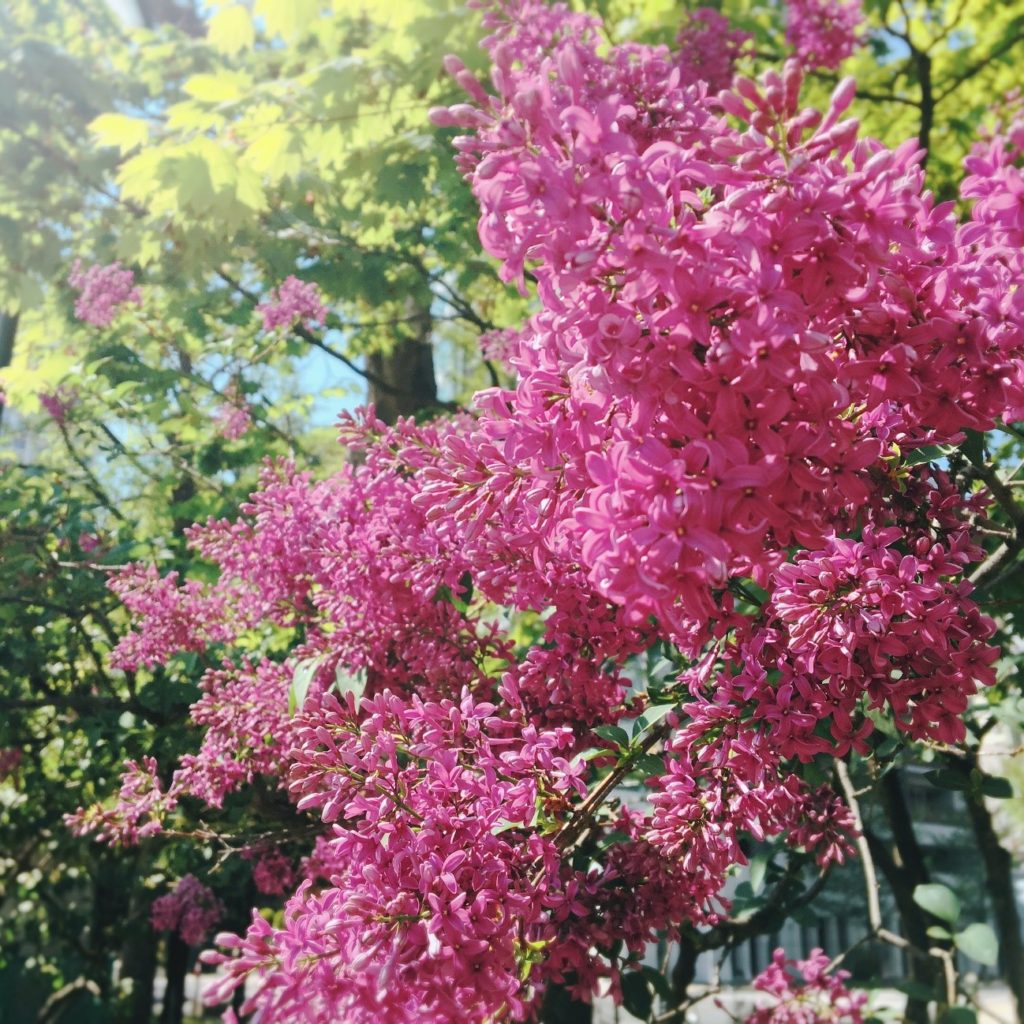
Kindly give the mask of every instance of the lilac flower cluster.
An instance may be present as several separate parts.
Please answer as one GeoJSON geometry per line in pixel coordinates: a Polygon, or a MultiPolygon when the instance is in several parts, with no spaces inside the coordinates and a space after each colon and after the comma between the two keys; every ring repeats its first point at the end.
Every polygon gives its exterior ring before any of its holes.
{"type": "Polygon", "coordinates": [[[75,314],[80,320],[98,327],[108,327],[113,321],[119,308],[126,304],[141,305],[142,299],[141,291],[134,285],[134,273],[117,262],[106,265],[94,265],[87,268],[82,267],[81,261],[76,260],[68,279],[69,285],[80,293],[75,303],[75,314]]]}
{"type": "Polygon", "coordinates": [[[269,331],[292,328],[297,323],[306,325],[323,323],[327,312],[318,287],[314,282],[304,282],[290,274],[277,288],[272,289],[267,299],[256,307],[256,312],[261,316],[264,330],[269,331]]]}

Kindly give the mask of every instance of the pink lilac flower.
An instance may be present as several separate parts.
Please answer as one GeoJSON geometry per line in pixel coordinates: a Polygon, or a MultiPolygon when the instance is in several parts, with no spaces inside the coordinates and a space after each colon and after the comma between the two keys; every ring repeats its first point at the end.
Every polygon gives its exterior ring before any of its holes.
{"type": "MultiPolygon", "coordinates": [[[[966,288],[974,298],[970,309],[984,326],[983,343],[994,346],[1004,364],[1009,363],[1012,385],[1007,389],[1004,419],[1010,423],[1024,415],[1024,401],[1021,397],[1024,368],[1016,343],[1024,326],[1024,298],[1015,284],[1024,270],[1021,242],[1024,238],[1024,217],[1020,214],[1024,182],[1021,166],[1024,161],[1024,108],[1019,94],[1010,94],[1003,103],[1001,120],[973,148],[964,165],[968,173],[961,186],[961,197],[973,203],[969,222],[960,228],[959,239],[963,280],[957,281],[952,275],[943,282],[944,287],[966,288]]],[[[969,358],[980,342],[969,336],[957,335],[957,344],[969,358]]]]}
{"type": "Polygon", "coordinates": [[[702,7],[686,14],[677,34],[678,62],[682,84],[689,85],[701,80],[707,83],[708,92],[713,94],[730,87],[737,60],[743,55],[746,45],[752,38],[750,33],[730,27],[728,19],[717,10],[707,7],[702,7]]]}
{"type": "Polygon", "coordinates": [[[134,274],[117,262],[107,265],[93,265],[83,270],[81,260],[76,260],[68,279],[69,284],[80,293],[75,303],[75,317],[96,327],[107,327],[112,323],[120,306],[128,304],[141,305],[142,299],[141,291],[134,285],[134,274]]]}
{"type": "Polygon", "coordinates": [[[773,733],[786,748],[783,736],[805,714],[817,721],[830,714],[833,737],[844,747],[848,744],[858,698],[864,694],[871,709],[890,705],[896,725],[916,738],[952,743],[963,740],[964,726],[961,717],[978,684],[995,682],[994,662],[999,652],[985,643],[996,629],[970,599],[971,584],[962,578],[963,566],[980,554],[962,531],[943,544],[923,535],[915,539],[896,526],[877,531],[867,526],[860,541],[830,540],[823,551],[805,552],[776,571],[770,606],[784,631],[786,653],[760,663],[780,667],[783,679],[774,685],[776,697],[759,702],[757,716],[774,721],[773,733]]]}
{"type": "Polygon", "coordinates": [[[726,676],[719,677],[710,695],[682,708],[689,721],[666,742],[666,773],[658,779],[651,801],[653,810],[646,834],[648,841],[665,854],[679,859],[688,876],[695,903],[710,924],[718,920],[719,893],[731,865],[747,863],[741,842],[745,835],[760,841],[769,836],[783,836],[791,846],[812,852],[820,865],[843,861],[852,851],[853,823],[845,806],[827,786],[813,790],[787,769],[774,736],[738,714],[738,684],[726,676]]]}
{"type": "Polygon", "coordinates": [[[211,807],[221,807],[228,794],[253,781],[257,775],[276,776],[286,764],[285,752],[292,741],[292,724],[288,712],[288,696],[294,668],[264,659],[254,666],[247,660],[237,666],[226,659],[221,670],[206,671],[202,679],[203,696],[190,709],[191,721],[205,729],[198,753],[184,755],[174,775],[173,792],[198,797],[211,807]]]}
{"type": "Polygon", "coordinates": [[[172,572],[162,578],[154,566],[128,565],[112,572],[108,585],[121,599],[130,611],[145,624],[145,628],[123,636],[111,658],[113,666],[126,670],[163,663],[174,652],[204,650],[209,643],[227,639],[231,634],[218,618],[223,616],[223,602],[217,595],[209,596],[197,581],[188,581],[178,586],[178,572],[172,572]]]}
{"type": "Polygon", "coordinates": [[[227,440],[237,440],[246,434],[251,426],[252,418],[251,410],[242,393],[235,383],[224,392],[225,402],[218,407],[214,416],[214,421],[217,431],[227,440]]]}
{"type": "Polygon", "coordinates": [[[154,570],[130,566],[114,575],[110,584],[136,616],[136,630],[122,639],[113,657],[118,666],[161,663],[177,651],[206,650],[211,644],[230,642],[246,630],[271,621],[285,628],[306,622],[308,642],[295,660],[322,658],[317,685],[331,685],[340,672],[366,675],[369,688],[434,685],[447,694],[469,680],[484,681],[481,665],[487,657],[503,658],[509,647],[494,628],[440,595],[458,596],[469,564],[454,549],[441,553],[439,539],[413,501],[424,483],[423,477],[394,471],[393,456],[383,450],[369,454],[364,467],[349,467],[330,479],[314,483],[285,463],[265,467],[262,488],[242,510],[246,517],[237,522],[213,521],[189,531],[190,544],[199,554],[221,566],[221,579],[208,588],[193,580],[180,585],[174,572],[161,579],[154,570]]]}
{"type": "Polygon", "coordinates": [[[754,988],[775,998],[774,1005],[759,1009],[746,1018],[745,1024],[863,1024],[867,993],[848,990],[845,983],[850,973],[840,970],[828,973],[830,960],[821,949],[813,949],[805,960],[788,960],[783,949],[775,949],[772,963],[754,980],[754,988]]]}
{"type": "Polygon", "coordinates": [[[629,47],[600,58],[591,21],[566,14],[547,38],[548,9],[526,1],[489,14],[497,94],[482,103],[463,68],[455,74],[473,101],[438,114],[441,121],[475,129],[455,144],[482,208],[481,239],[513,281],[530,265],[542,307],[520,338],[516,389],[479,394],[480,418],[470,436],[446,441],[448,466],[430,485],[436,508],[469,537],[474,564],[495,562],[494,539],[471,524],[501,519],[505,535],[522,545],[521,565],[580,564],[600,595],[622,607],[631,625],[657,621],[688,655],[698,653],[720,611],[717,595],[733,577],[750,578],[763,587],[793,545],[817,548],[872,492],[871,470],[891,455],[893,428],[879,435],[880,418],[900,409],[906,438],[954,436],[966,425],[981,429],[1012,402],[1005,383],[1021,330],[984,337],[986,318],[953,307],[976,290],[950,279],[977,273],[961,258],[949,207],[935,207],[925,193],[914,144],[891,151],[857,136],[856,122],[842,118],[855,93],[851,80],[840,83],[826,112],[799,109],[800,68],[794,62],[759,85],[740,78],[718,101],[750,128],[737,130],[697,103],[667,70],[667,51],[629,47]],[[567,150],[552,124],[571,124],[574,145],[567,150]],[[961,322],[974,338],[950,354],[961,322]]]}
{"type": "Polygon", "coordinates": [[[317,808],[326,823],[336,823],[330,840],[338,867],[330,888],[317,892],[304,882],[286,907],[283,927],[273,928],[257,916],[245,937],[218,935],[217,943],[239,955],[209,954],[204,959],[220,966],[227,976],[208,996],[210,1003],[222,1000],[250,974],[261,982],[245,1009],[260,1007],[279,1021],[412,1019],[439,1022],[458,1016],[477,1022],[504,1011],[523,1014],[520,973],[526,947],[550,934],[550,908],[557,904],[557,856],[553,843],[529,829],[542,793],[557,802],[580,792],[579,769],[561,756],[569,729],[515,739],[492,705],[464,694],[459,701],[426,702],[385,693],[358,706],[351,694],[344,704],[327,695],[318,714],[300,715],[300,734],[290,785],[300,809],[317,808]],[[316,935],[315,956],[302,955],[312,937],[316,935]],[[545,899],[537,899],[538,877],[549,892],[545,899]]]}
{"type": "Polygon", "coordinates": [[[513,361],[519,342],[518,332],[513,329],[506,328],[486,331],[479,338],[480,351],[484,359],[497,363],[508,369],[513,369],[513,361]]]}
{"type": "Polygon", "coordinates": [[[157,773],[157,761],[149,756],[143,758],[142,764],[130,760],[126,762],[116,806],[108,809],[99,803],[65,816],[65,822],[77,836],[96,833],[99,840],[118,845],[133,846],[143,839],[162,832],[164,819],[176,808],[177,798],[173,793],[166,791],[157,773]]]}
{"type": "Polygon", "coordinates": [[[78,546],[83,553],[87,554],[91,554],[97,551],[102,545],[102,540],[98,534],[89,532],[83,532],[78,535],[77,542],[78,546]]]}
{"type": "Polygon", "coordinates": [[[323,323],[327,312],[318,287],[314,282],[304,282],[290,274],[276,289],[272,289],[267,299],[256,307],[256,311],[262,318],[264,330],[270,331],[283,328],[287,329],[298,323],[306,326],[317,323],[323,323]]]}
{"type": "Polygon", "coordinates": [[[63,426],[66,422],[69,413],[76,403],[77,397],[73,391],[61,385],[54,391],[45,391],[38,394],[40,404],[49,416],[59,425],[63,426]]]}
{"type": "Polygon", "coordinates": [[[859,42],[856,32],[863,20],[860,0],[786,0],[786,38],[805,67],[835,69],[853,52],[859,42]]]}
{"type": "Polygon", "coordinates": [[[223,905],[210,888],[204,885],[190,873],[181,878],[173,891],[152,901],[150,917],[152,927],[158,931],[176,931],[187,945],[196,946],[201,944],[209,931],[220,919],[225,911],[223,905]]]}
{"type": "Polygon", "coordinates": [[[294,889],[295,873],[290,859],[279,850],[271,850],[259,856],[253,868],[253,882],[259,892],[268,895],[278,895],[294,889]]]}

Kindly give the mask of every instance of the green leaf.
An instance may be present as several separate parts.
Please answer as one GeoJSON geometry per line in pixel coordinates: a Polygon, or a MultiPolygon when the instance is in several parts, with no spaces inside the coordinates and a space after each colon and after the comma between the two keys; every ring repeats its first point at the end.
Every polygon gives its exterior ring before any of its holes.
{"type": "Polygon", "coordinates": [[[188,153],[178,159],[166,162],[161,171],[167,180],[176,182],[177,199],[180,207],[196,216],[208,213],[216,203],[217,192],[211,174],[210,166],[199,153],[188,153]]]}
{"type": "Polygon", "coordinates": [[[880,759],[884,760],[890,758],[899,750],[901,745],[900,740],[895,737],[884,737],[875,749],[874,754],[880,759]]]}
{"type": "Polygon", "coordinates": [[[334,688],[339,695],[344,695],[351,692],[355,694],[357,698],[361,697],[366,686],[367,676],[365,669],[350,671],[344,665],[340,664],[336,667],[334,688]]]}
{"type": "Polygon", "coordinates": [[[742,923],[748,920],[765,907],[765,898],[756,896],[750,882],[746,880],[739,883],[734,891],[731,918],[733,922],[742,923]]]}
{"type": "Polygon", "coordinates": [[[924,777],[930,784],[939,788],[958,791],[966,791],[969,786],[969,780],[960,773],[948,768],[941,768],[926,773],[924,777]]]}
{"type": "Polygon", "coordinates": [[[297,177],[303,166],[301,135],[289,129],[286,125],[279,124],[271,126],[254,139],[245,152],[245,163],[259,174],[276,181],[286,177],[297,177]]]}
{"type": "Polygon", "coordinates": [[[629,738],[627,733],[621,728],[617,726],[607,725],[597,727],[592,731],[598,736],[613,744],[617,749],[623,750],[629,746],[629,738]]]}
{"type": "Polygon", "coordinates": [[[629,840],[629,834],[618,831],[613,831],[601,837],[597,844],[598,848],[602,850],[629,840]]]}
{"type": "Polygon", "coordinates": [[[948,929],[934,925],[927,928],[926,933],[931,938],[944,941],[950,939],[952,936],[948,929]]]}
{"type": "Polygon", "coordinates": [[[905,460],[907,466],[916,466],[928,462],[932,462],[949,456],[958,449],[953,445],[931,445],[919,448],[908,454],[905,460]]]}
{"type": "Polygon", "coordinates": [[[960,914],[960,904],[956,895],[946,886],[939,884],[924,884],[916,887],[913,894],[913,899],[916,904],[926,911],[939,919],[951,924],[955,923],[960,914]]]}
{"type": "Polygon", "coordinates": [[[636,737],[659,721],[677,708],[677,704],[671,703],[652,705],[635,720],[633,727],[633,736],[636,737]]]}
{"type": "Polygon", "coordinates": [[[942,1013],[939,1019],[940,1024],[977,1024],[977,1015],[973,1008],[965,1006],[956,1006],[946,1008],[942,1013]]]}
{"type": "Polygon", "coordinates": [[[655,967],[645,965],[641,969],[641,971],[656,994],[666,1001],[672,999],[672,988],[667,978],[659,971],[655,967]]]}
{"type": "Polygon", "coordinates": [[[212,46],[220,52],[230,56],[252,47],[255,37],[255,33],[251,17],[245,6],[241,4],[234,4],[217,11],[211,17],[208,24],[208,37],[212,46]]]}
{"type": "Polygon", "coordinates": [[[934,993],[931,987],[921,982],[909,980],[895,983],[887,979],[872,979],[870,984],[859,983],[861,987],[870,988],[883,988],[890,987],[912,999],[928,1002],[934,998],[934,993]]]}
{"type": "Polygon", "coordinates": [[[976,430],[970,429],[964,430],[965,436],[965,441],[960,445],[961,449],[967,457],[973,464],[977,465],[984,461],[985,438],[985,434],[976,430]]]}
{"type": "Polygon", "coordinates": [[[628,1012],[642,1020],[646,1020],[650,1015],[653,1005],[653,994],[643,973],[634,970],[622,976],[621,983],[623,998],[623,1006],[628,1012]]]}
{"type": "Polygon", "coordinates": [[[980,785],[980,790],[986,796],[997,799],[1005,799],[1012,798],[1014,794],[1013,786],[1009,779],[1002,777],[985,774],[981,776],[980,785]]]}
{"type": "Polygon", "coordinates": [[[750,884],[754,894],[758,894],[763,888],[767,870],[772,858],[773,851],[769,850],[761,850],[751,859],[749,868],[750,884]]]}
{"type": "Polygon", "coordinates": [[[982,923],[975,923],[970,925],[965,929],[955,934],[954,941],[957,948],[970,958],[984,965],[995,966],[998,960],[998,940],[993,930],[989,925],[982,923]]]}
{"type": "Polygon", "coordinates": [[[288,696],[288,706],[289,716],[293,715],[302,707],[307,693],[321,661],[321,657],[315,657],[298,663],[294,670],[288,696]]]}
{"type": "Polygon", "coordinates": [[[666,770],[663,758],[658,755],[649,753],[645,753],[636,757],[634,761],[635,768],[641,772],[647,777],[664,775],[666,770]]]}
{"type": "Polygon", "coordinates": [[[508,819],[503,818],[491,826],[490,831],[492,835],[499,835],[507,831],[523,828],[523,823],[511,821],[508,819]]]}
{"type": "Polygon", "coordinates": [[[146,143],[149,138],[149,125],[144,120],[126,115],[114,113],[106,113],[98,116],[88,125],[89,131],[94,135],[101,146],[116,146],[123,155],[146,143]]]}

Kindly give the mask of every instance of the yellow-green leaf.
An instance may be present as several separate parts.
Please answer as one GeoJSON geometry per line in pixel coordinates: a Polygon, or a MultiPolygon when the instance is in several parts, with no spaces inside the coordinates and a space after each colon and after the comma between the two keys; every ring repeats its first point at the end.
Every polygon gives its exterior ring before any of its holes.
{"type": "Polygon", "coordinates": [[[220,74],[197,74],[190,77],[184,84],[183,89],[189,95],[200,101],[214,103],[228,102],[237,99],[242,95],[243,87],[243,79],[239,76],[222,73],[220,74]]]}
{"type": "Polygon", "coordinates": [[[302,168],[301,140],[296,132],[284,125],[278,123],[261,133],[246,149],[244,159],[246,165],[258,173],[274,180],[297,175],[302,168]]]}
{"type": "Polygon", "coordinates": [[[233,4],[219,10],[209,19],[208,36],[211,45],[219,51],[230,56],[248,49],[254,44],[255,32],[251,17],[246,7],[241,4],[233,4]]]}
{"type": "Polygon", "coordinates": [[[235,195],[239,202],[250,209],[259,212],[266,208],[266,197],[259,176],[248,168],[243,167],[239,169],[235,195]]]}
{"type": "Polygon", "coordinates": [[[146,121],[138,118],[116,113],[106,113],[98,116],[89,124],[89,129],[96,137],[101,146],[116,146],[123,155],[146,143],[149,137],[149,127],[146,121]]]}

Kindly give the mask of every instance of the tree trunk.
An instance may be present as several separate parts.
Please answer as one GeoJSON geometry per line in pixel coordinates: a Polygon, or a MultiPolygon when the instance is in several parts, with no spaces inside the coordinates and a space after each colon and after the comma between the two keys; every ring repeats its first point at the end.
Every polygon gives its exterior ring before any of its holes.
{"type": "MultiPolygon", "coordinates": [[[[1000,843],[983,796],[971,787],[965,785],[965,798],[972,827],[985,870],[987,892],[991,898],[999,944],[1003,975],[1015,999],[1015,1020],[1021,1023],[1024,1010],[1024,943],[1022,939],[1021,922],[1012,877],[1013,863],[1011,856],[1000,843]]],[[[947,764],[969,781],[972,769],[978,767],[977,758],[978,752],[975,748],[970,761],[960,757],[947,759],[947,764]]]]}
{"type": "Polygon", "coordinates": [[[184,1009],[185,981],[188,973],[189,951],[188,947],[176,932],[171,932],[167,940],[167,955],[166,966],[167,984],[160,1024],[182,1024],[184,1009]]]}
{"type": "Polygon", "coordinates": [[[682,928],[680,932],[678,957],[672,969],[670,981],[675,1004],[679,1005],[686,1000],[688,987],[693,983],[696,976],[697,959],[700,951],[690,928],[682,928]]]}
{"type": "Polygon", "coordinates": [[[388,353],[373,353],[367,357],[367,368],[372,377],[369,383],[369,397],[376,409],[377,416],[386,423],[394,423],[399,416],[412,416],[437,406],[437,389],[430,335],[432,324],[429,308],[411,297],[406,305],[414,335],[398,338],[388,353]]]}
{"type": "MultiPolygon", "coordinates": [[[[17,330],[19,315],[15,314],[0,313],[0,370],[10,365],[13,357],[14,343],[17,330]]],[[[4,408],[0,401],[0,422],[2,419],[4,408]]]]}
{"type": "MultiPolygon", "coordinates": [[[[872,835],[867,835],[872,855],[888,881],[894,896],[905,936],[914,947],[924,952],[933,944],[927,935],[929,922],[925,913],[912,899],[916,887],[929,881],[927,866],[915,833],[898,772],[894,770],[883,776],[880,786],[881,801],[892,836],[891,847],[872,835]]],[[[907,969],[910,979],[925,985],[939,994],[939,961],[919,956],[907,956],[907,969]]],[[[908,998],[904,1019],[909,1024],[929,1024],[928,1001],[908,998]]]]}
{"type": "Polygon", "coordinates": [[[131,1000],[126,1024],[150,1024],[153,1012],[154,984],[157,962],[158,936],[150,924],[146,910],[150,901],[149,896],[140,884],[136,884],[134,897],[125,930],[121,956],[123,977],[131,979],[131,1000]]]}

